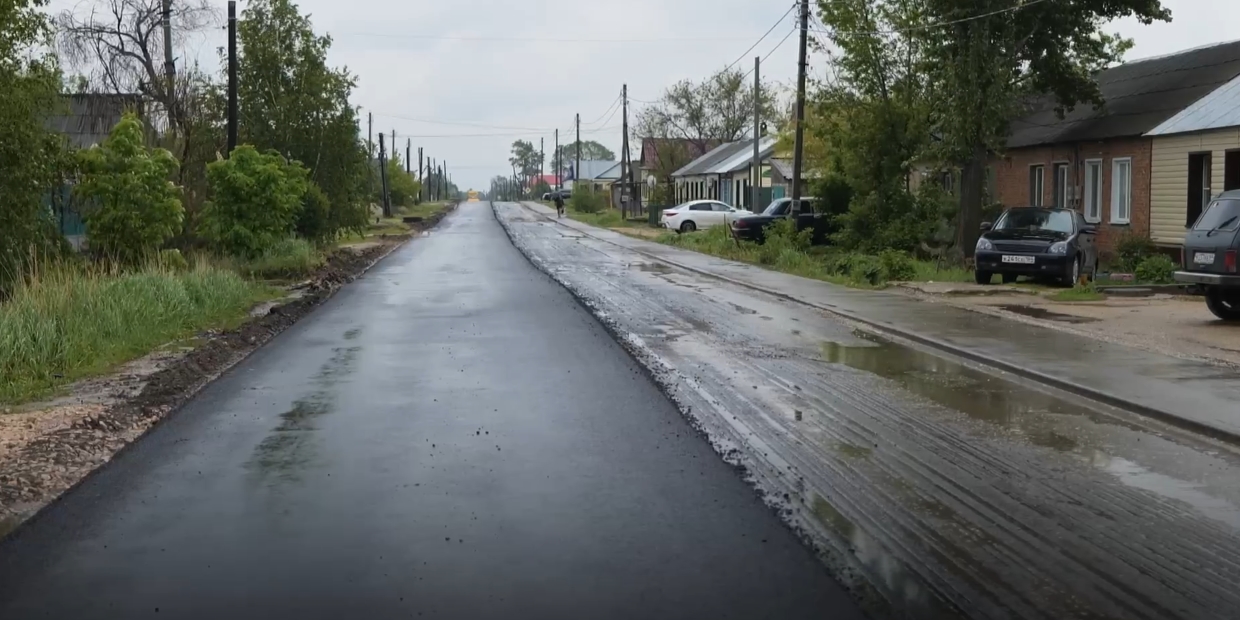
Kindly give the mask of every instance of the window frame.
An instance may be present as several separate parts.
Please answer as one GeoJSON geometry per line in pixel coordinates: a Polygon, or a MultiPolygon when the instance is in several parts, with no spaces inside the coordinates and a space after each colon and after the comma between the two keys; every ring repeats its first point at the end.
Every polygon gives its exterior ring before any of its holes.
{"type": "Polygon", "coordinates": [[[1132,193],[1133,159],[1130,157],[1112,158],[1110,223],[1116,225],[1127,225],[1131,224],[1132,208],[1132,193]],[[1120,165],[1126,166],[1127,170],[1126,178],[1127,188],[1121,188],[1118,184],[1120,165]],[[1119,216],[1121,197],[1127,197],[1126,212],[1123,217],[1119,216]]]}
{"type": "Polygon", "coordinates": [[[1071,202],[1070,169],[1070,162],[1066,161],[1057,161],[1052,163],[1053,182],[1054,194],[1053,199],[1055,208],[1063,208],[1068,209],[1072,208],[1071,202]],[[1062,180],[1059,178],[1062,173],[1062,180]]]}
{"type": "Polygon", "coordinates": [[[1029,167],[1029,182],[1030,202],[1029,206],[1034,207],[1044,207],[1045,193],[1045,164],[1031,164],[1029,167]]]}
{"type": "Polygon", "coordinates": [[[1086,222],[1092,224],[1102,223],[1103,217],[1103,191],[1105,179],[1103,158],[1088,159],[1083,162],[1085,169],[1083,174],[1082,211],[1086,222]],[[1091,166],[1097,166],[1097,175],[1091,175],[1091,166]],[[1094,176],[1093,181],[1094,189],[1092,192],[1090,186],[1091,176],[1094,176]],[[1092,202],[1096,214],[1091,215],[1090,208],[1092,202]]]}

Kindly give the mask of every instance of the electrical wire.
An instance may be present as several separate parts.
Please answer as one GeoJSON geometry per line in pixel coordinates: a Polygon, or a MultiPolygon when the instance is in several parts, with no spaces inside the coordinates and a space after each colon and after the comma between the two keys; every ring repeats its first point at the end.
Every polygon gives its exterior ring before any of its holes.
{"type": "Polygon", "coordinates": [[[417,35],[382,33],[339,32],[328,32],[333,36],[366,37],[394,38],[424,40],[471,41],[526,42],[579,43],[686,43],[748,40],[751,36],[737,37],[709,37],[705,38],[671,37],[636,39],[604,39],[594,38],[586,39],[564,38],[486,36],[417,35]]]}
{"type": "Polygon", "coordinates": [[[613,110],[618,109],[622,98],[622,94],[618,94],[609,107],[601,114],[599,118],[593,121],[581,124],[588,126],[597,124],[610,113],[614,114],[613,110]]]}
{"type": "Polygon", "coordinates": [[[870,31],[847,31],[843,32],[827,30],[810,30],[833,36],[890,35],[921,31],[973,21],[1020,10],[1045,2],[1050,0],[1030,0],[1015,6],[969,17],[901,29],[870,31]]]}
{"type": "Polygon", "coordinates": [[[493,125],[460,121],[447,121],[416,118],[373,112],[374,116],[385,118],[402,120],[420,123],[443,125],[473,127],[489,129],[533,131],[552,131],[555,129],[511,126],[507,126],[493,125]]]}
{"type": "Polygon", "coordinates": [[[765,33],[734,61],[724,68],[725,72],[730,70],[743,59],[775,30],[788,16],[798,5],[794,2],[785,13],[772,25],[770,29],[765,33]]]}
{"type": "MultiPolygon", "coordinates": [[[[778,44],[764,55],[761,59],[760,64],[765,64],[766,60],[778,50],[792,35],[801,29],[797,27],[792,28],[778,44]]],[[[754,68],[750,68],[742,77],[742,81],[743,81],[754,73],[754,68]]]]}

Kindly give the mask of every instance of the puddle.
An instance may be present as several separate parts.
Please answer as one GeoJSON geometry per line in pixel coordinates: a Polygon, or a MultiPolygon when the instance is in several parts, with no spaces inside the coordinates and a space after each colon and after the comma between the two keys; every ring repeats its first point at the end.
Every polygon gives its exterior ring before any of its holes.
{"type": "Polygon", "coordinates": [[[919,576],[908,569],[906,565],[888,552],[883,545],[843,515],[821,496],[814,496],[812,507],[814,517],[823,525],[843,539],[854,557],[871,576],[874,585],[883,591],[883,596],[892,599],[893,606],[899,610],[902,616],[927,620],[959,618],[959,613],[935,596],[919,576]]]}
{"type": "Polygon", "coordinates": [[[362,328],[358,327],[349,330],[344,333],[344,338],[347,340],[355,340],[361,335],[362,328]]]}
{"type": "MultiPolygon", "coordinates": [[[[1102,426],[1118,427],[1140,435],[1148,435],[1148,430],[1103,414],[1085,405],[1003,379],[950,360],[882,340],[864,333],[856,333],[858,337],[873,344],[858,346],[844,346],[830,341],[822,345],[823,360],[832,363],[841,364],[893,381],[908,392],[978,420],[999,426],[1032,445],[1070,455],[1079,462],[1112,476],[1126,486],[1144,490],[1187,505],[1202,515],[1240,529],[1240,507],[1224,496],[1213,495],[1209,487],[1193,480],[1154,471],[1149,466],[1114,455],[1116,447],[1104,436],[1079,431],[1086,421],[1102,426]]],[[[855,458],[863,455],[852,453],[847,446],[836,446],[845,457],[855,458]]],[[[1164,463],[1156,467],[1169,471],[1178,471],[1174,465],[1164,463]]],[[[1148,452],[1134,452],[1134,459],[1148,452]]]]}
{"type": "Polygon", "coordinates": [[[659,274],[670,274],[674,271],[670,266],[660,263],[637,263],[630,265],[637,267],[640,271],[659,274]]]}
{"type": "Polygon", "coordinates": [[[731,303],[730,305],[737,311],[743,314],[749,315],[753,315],[757,314],[757,311],[740,305],[739,304],[731,303]]]}
{"type": "Polygon", "coordinates": [[[1035,318],[1073,324],[1078,324],[1098,322],[1099,319],[1083,317],[1050,311],[1043,308],[1023,305],[1000,305],[999,308],[1014,313],[1035,318]]]}

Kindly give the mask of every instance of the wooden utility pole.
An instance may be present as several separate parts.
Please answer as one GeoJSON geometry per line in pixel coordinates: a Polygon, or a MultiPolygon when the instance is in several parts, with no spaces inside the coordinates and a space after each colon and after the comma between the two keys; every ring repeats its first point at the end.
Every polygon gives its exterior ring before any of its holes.
{"type": "Polygon", "coordinates": [[[384,217],[390,218],[392,215],[388,187],[387,173],[385,158],[384,133],[379,133],[379,156],[380,176],[382,188],[382,204],[384,217]]]}
{"type": "MultiPolygon", "coordinates": [[[[539,160],[539,181],[543,183],[544,175],[544,167],[545,155],[544,144],[545,138],[540,137],[539,160]]],[[[541,195],[537,198],[541,199],[541,195]]]]}
{"type": "Polygon", "coordinates": [[[580,123],[580,116],[578,112],[575,119],[576,131],[576,144],[575,148],[576,152],[576,167],[573,173],[574,187],[574,192],[576,189],[580,174],[581,150],[580,123]]]}
{"type": "Polygon", "coordinates": [[[230,0],[228,4],[228,72],[227,115],[227,136],[226,157],[237,147],[238,136],[238,90],[237,75],[238,71],[237,48],[237,33],[236,0],[230,0]]]}
{"type": "Polygon", "coordinates": [[[411,176],[411,139],[407,138],[406,155],[406,174],[411,176]]]}
{"type": "Polygon", "coordinates": [[[792,207],[794,215],[800,212],[804,142],[804,128],[806,77],[807,71],[807,42],[809,7],[809,0],[800,0],[800,40],[798,70],[798,84],[795,117],[795,134],[792,187],[792,207]]]}
{"type": "Polygon", "coordinates": [[[622,89],[623,110],[622,117],[622,129],[623,135],[622,140],[621,173],[620,177],[621,187],[620,197],[622,217],[627,219],[630,199],[632,193],[631,182],[629,175],[631,171],[630,162],[627,105],[627,84],[623,84],[622,89]]]}
{"type": "Polygon", "coordinates": [[[423,166],[424,162],[423,147],[419,147],[419,172],[418,176],[419,188],[419,198],[422,202],[426,200],[426,191],[423,174],[424,167],[423,166]]]}
{"type": "Polygon", "coordinates": [[[760,124],[760,72],[761,56],[755,56],[754,79],[754,104],[753,114],[754,118],[753,135],[753,164],[751,170],[751,201],[750,210],[757,212],[759,207],[761,179],[760,142],[761,133],[760,124]]]}
{"type": "Polygon", "coordinates": [[[555,168],[554,172],[556,180],[556,192],[560,191],[562,187],[562,167],[560,147],[558,129],[555,130],[555,147],[553,159],[555,168]]]}
{"type": "Polygon", "coordinates": [[[173,54],[171,17],[172,15],[172,0],[163,0],[162,5],[162,21],[165,69],[165,77],[167,81],[168,93],[170,102],[174,100],[174,96],[176,84],[175,79],[176,72],[173,54]]]}
{"type": "Polygon", "coordinates": [[[374,152],[373,131],[373,114],[368,112],[368,139],[367,143],[368,151],[368,160],[372,160],[374,152]]]}

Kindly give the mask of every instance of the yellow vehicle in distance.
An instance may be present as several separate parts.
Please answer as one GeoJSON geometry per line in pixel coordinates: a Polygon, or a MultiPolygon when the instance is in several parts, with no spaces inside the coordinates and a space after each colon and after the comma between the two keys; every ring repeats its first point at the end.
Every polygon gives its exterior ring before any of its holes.
{"type": "Polygon", "coordinates": [[[479,197],[480,193],[476,190],[469,190],[467,195],[468,201],[472,202],[479,201],[479,197]]]}

